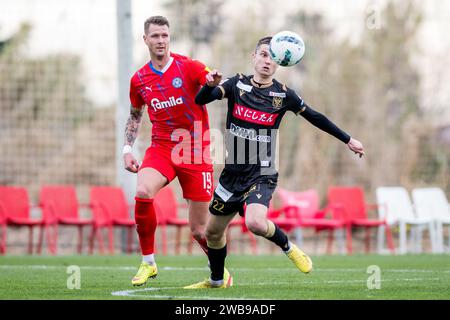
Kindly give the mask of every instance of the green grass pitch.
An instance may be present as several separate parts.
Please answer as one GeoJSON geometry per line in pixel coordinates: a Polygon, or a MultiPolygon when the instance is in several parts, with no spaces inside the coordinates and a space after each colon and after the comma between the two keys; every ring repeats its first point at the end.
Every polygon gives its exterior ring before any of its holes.
{"type": "Polygon", "coordinates": [[[207,262],[205,256],[157,256],[159,272],[157,279],[150,279],[146,285],[141,287],[131,287],[130,280],[137,270],[140,260],[140,256],[65,256],[56,257],[44,256],[0,256],[0,299],[48,299],[55,300],[78,299],[200,299],[287,299],[291,300],[326,299],[450,299],[450,257],[446,255],[418,255],[396,256],[363,255],[343,256],[321,256],[313,257],[314,271],[308,275],[301,274],[283,254],[266,256],[246,256],[232,255],[227,258],[227,266],[234,278],[234,286],[227,289],[199,290],[183,290],[183,286],[202,280],[208,276],[207,262]],[[67,283],[72,284],[67,267],[76,264],[80,269],[80,289],[68,289],[67,283]],[[376,289],[377,283],[369,266],[377,266],[380,271],[380,288],[376,289]]]}

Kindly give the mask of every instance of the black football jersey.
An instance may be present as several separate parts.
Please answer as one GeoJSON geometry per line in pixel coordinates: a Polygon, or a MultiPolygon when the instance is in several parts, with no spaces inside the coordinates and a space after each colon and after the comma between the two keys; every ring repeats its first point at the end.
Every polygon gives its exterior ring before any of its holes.
{"type": "Polygon", "coordinates": [[[292,90],[288,88],[283,84],[274,79],[271,84],[259,85],[253,81],[253,76],[237,75],[225,80],[218,86],[222,93],[228,100],[228,107],[226,127],[226,155],[225,170],[246,174],[253,173],[260,175],[271,175],[277,173],[276,164],[278,128],[285,113],[289,111],[299,114],[306,108],[302,99],[292,90]]]}

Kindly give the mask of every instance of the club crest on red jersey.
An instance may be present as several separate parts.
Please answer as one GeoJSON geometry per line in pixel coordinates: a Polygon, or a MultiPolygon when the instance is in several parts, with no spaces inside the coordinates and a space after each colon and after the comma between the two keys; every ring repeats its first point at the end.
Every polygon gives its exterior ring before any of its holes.
{"type": "Polygon", "coordinates": [[[182,79],[178,77],[177,77],[172,80],[172,84],[174,88],[180,88],[182,85],[182,79]]]}

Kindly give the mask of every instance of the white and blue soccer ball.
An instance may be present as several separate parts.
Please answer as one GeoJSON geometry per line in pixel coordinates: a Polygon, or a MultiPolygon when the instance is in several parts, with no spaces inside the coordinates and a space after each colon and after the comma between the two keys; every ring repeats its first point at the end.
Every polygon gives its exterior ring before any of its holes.
{"type": "Polygon", "coordinates": [[[299,35],[294,32],[290,31],[281,31],[273,36],[270,42],[269,49],[270,55],[274,62],[281,66],[291,66],[295,65],[299,63],[303,57],[305,52],[305,45],[303,39],[299,35]]]}

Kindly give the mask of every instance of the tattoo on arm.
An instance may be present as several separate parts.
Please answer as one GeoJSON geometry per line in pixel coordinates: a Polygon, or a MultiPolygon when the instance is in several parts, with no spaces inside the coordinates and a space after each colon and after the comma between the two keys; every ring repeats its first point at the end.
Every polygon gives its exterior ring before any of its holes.
{"type": "Polygon", "coordinates": [[[138,134],[138,131],[142,117],[144,108],[134,108],[132,105],[130,108],[130,115],[127,121],[125,131],[125,144],[132,146],[133,146],[138,134]]]}

